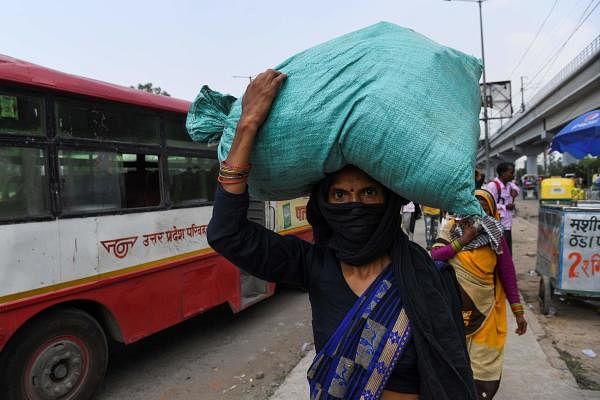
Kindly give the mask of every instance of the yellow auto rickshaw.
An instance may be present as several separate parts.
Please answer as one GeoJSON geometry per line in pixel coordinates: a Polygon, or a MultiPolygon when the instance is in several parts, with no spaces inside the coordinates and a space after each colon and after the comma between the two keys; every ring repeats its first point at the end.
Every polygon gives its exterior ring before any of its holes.
{"type": "Polygon", "coordinates": [[[570,178],[554,177],[544,179],[541,183],[540,198],[540,204],[557,204],[568,205],[572,203],[573,199],[572,195],[575,188],[576,188],[574,180],[570,178]]]}

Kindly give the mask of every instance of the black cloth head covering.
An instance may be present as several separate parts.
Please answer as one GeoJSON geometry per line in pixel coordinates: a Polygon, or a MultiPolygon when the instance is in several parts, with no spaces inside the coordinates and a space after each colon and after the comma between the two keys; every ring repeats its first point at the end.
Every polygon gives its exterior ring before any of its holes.
{"type": "MultiPolygon", "coordinates": [[[[417,354],[420,379],[420,389],[419,398],[425,400],[473,400],[477,398],[465,340],[458,285],[453,269],[447,265],[440,269],[436,267],[428,253],[418,245],[410,241],[401,228],[401,207],[408,201],[388,190],[386,198],[386,209],[380,225],[373,236],[359,252],[363,259],[375,260],[382,250],[390,254],[396,279],[399,284],[404,306],[410,320],[417,354]]],[[[329,175],[313,187],[307,207],[307,218],[313,229],[314,242],[319,246],[328,247],[334,233],[326,219],[327,212],[323,206],[326,202],[329,189],[335,175],[329,175]]]]}

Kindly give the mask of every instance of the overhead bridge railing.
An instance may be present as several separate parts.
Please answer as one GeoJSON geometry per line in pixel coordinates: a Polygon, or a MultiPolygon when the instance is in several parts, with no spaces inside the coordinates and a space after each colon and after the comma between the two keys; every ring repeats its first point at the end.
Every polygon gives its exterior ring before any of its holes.
{"type": "MultiPolygon", "coordinates": [[[[579,72],[588,62],[600,53],[600,35],[599,35],[590,43],[575,57],[567,64],[549,81],[526,103],[525,110],[529,110],[542,101],[552,92],[563,83],[579,72]]],[[[528,112],[527,111],[516,114],[509,120],[507,124],[500,128],[495,134],[490,137],[490,143],[507,131],[520,119],[528,112]]],[[[477,160],[481,159],[484,154],[484,148],[480,147],[478,151],[477,160]]]]}

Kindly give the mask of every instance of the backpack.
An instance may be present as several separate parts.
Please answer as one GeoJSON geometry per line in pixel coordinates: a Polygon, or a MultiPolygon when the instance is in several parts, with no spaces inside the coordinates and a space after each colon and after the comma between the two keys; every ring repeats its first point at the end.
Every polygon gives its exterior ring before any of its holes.
{"type": "Polygon", "coordinates": [[[501,187],[499,183],[494,179],[492,182],[495,184],[497,191],[497,196],[496,203],[499,204],[501,199],[504,204],[504,199],[502,199],[501,194],[501,187]]]}

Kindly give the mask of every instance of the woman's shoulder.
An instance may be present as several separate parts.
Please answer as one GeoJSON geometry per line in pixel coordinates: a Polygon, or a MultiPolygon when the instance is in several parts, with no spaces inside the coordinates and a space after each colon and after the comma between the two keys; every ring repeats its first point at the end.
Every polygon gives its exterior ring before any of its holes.
{"type": "Polygon", "coordinates": [[[429,252],[421,246],[415,242],[409,241],[409,251],[413,254],[417,255],[421,257],[430,258],[429,252]]]}
{"type": "Polygon", "coordinates": [[[424,270],[429,272],[438,273],[442,273],[451,268],[447,262],[441,261],[437,261],[433,260],[429,252],[418,244],[414,242],[409,242],[409,250],[412,254],[413,261],[412,266],[420,270],[424,270]]]}

